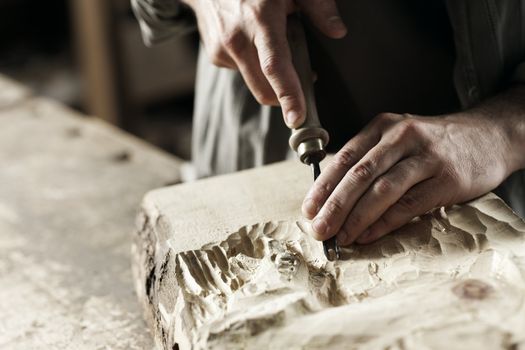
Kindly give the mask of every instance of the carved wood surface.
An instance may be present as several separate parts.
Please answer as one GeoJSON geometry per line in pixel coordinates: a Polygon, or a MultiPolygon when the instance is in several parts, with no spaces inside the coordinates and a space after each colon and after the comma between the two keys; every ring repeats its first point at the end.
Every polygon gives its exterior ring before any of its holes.
{"type": "MultiPolygon", "coordinates": [[[[133,252],[137,289],[159,348],[170,349],[177,343],[181,349],[318,349],[408,349],[439,348],[518,349],[525,346],[525,223],[492,193],[461,206],[433,211],[373,245],[344,248],[342,262],[330,263],[323,257],[321,244],[308,236],[309,223],[298,220],[296,211],[281,211],[279,201],[297,203],[296,194],[283,195],[282,186],[266,186],[271,194],[261,197],[259,189],[252,190],[236,204],[242,215],[252,221],[226,232],[223,216],[225,208],[202,206],[199,189],[189,198],[180,195],[202,187],[196,184],[159,190],[147,196],[143,206],[133,252]],[[273,212],[276,218],[290,217],[284,221],[256,220],[263,206],[271,207],[272,200],[276,202],[273,212]],[[193,228],[192,233],[200,236],[188,242],[182,221],[205,220],[193,228]],[[247,203],[257,203],[246,210],[247,203]],[[208,243],[195,246],[208,238],[208,243]],[[182,207],[180,217],[175,212],[182,207]],[[213,233],[207,237],[206,229],[213,233]]],[[[252,180],[261,170],[222,178],[214,189],[214,179],[203,186],[219,197],[230,190],[229,183],[238,185],[252,180]]],[[[283,164],[262,172],[280,174],[283,169],[293,169],[294,165],[283,164]]],[[[295,172],[299,187],[308,184],[295,172]]]]}

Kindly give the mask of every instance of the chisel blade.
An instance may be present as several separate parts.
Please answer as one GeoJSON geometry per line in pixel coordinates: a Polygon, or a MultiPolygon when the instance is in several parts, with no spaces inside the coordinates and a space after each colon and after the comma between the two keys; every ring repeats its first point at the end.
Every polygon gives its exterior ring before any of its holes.
{"type": "MultiPolygon", "coordinates": [[[[330,261],[340,260],[340,250],[336,240],[335,236],[323,241],[323,248],[326,258],[330,261]]],[[[314,182],[321,173],[319,162],[312,162],[311,164],[313,172],[314,182]]]]}

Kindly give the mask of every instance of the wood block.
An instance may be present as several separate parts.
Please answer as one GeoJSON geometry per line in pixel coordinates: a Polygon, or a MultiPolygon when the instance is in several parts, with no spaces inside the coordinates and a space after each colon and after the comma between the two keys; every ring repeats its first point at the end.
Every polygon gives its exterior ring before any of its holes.
{"type": "Polygon", "coordinates": [[[344,348],[367,349],[391,348],[418,349],[424,348],[477,349],[518,348],[525,345],[525,302],[525,223],[492,193],[466,204],[446,209],[437,209],[372,245],[344,248],[342,261],[330,263],[324,257],[321,243],[313,240],[308,233],[309,223],[301,219],[299,210],[302,198],[311,184],[310,170],[296,160],[244,172],[153,191],[146,196],[138,222],[138,232],[132,253],[136,285],[158,348],[171,349],[177,344],[182,349],[295,349],[344,348]]]}
{"type": "Polygon", "coordinates": [[[251,170],[244,171],[229,175],[220,176],[152,191],[144,198],[141,221],[146,220],[161,226],[164,232],[169,235],[175,252],[197,249],[208,243],[221,241],[241,226],[261,222],[280,220],[296,220],[301,218],[300,206],[304,196],[311,185],[313,178],[309,168],[297,161],[288,161],[251,170]]]}
{"type": "MultiPolygon", "coordinates": [[[[151,189],[178,182],[180,161],[96,119],[85,117],[48,100],[31,98],[0,111],[0,316],[0,349],[151,349],[152,341],[142,317],[133,286],[130,265],[130,244],[137,208],[143,195],[151,189]]],[[[4,95],[0,88],[0,102],[4,95]]]]}

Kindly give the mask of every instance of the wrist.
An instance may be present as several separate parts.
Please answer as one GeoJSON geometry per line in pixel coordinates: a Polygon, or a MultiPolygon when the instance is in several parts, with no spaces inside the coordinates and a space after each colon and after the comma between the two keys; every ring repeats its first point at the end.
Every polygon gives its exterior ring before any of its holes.
{"type": "Polygon", "coordinates": [[[503,96],[504,105],[499,105],[499,109],[494,113],[500,113],[496,117],[500,122],[504,137],[508,140],[509,146],[509,153],[512,160],[511,165],[511,173],[521,169],[525,169],[525,85],[521,85],[513,88],[506,92],[503,96]]]}
{"type": "Polygon", "coordinates": [[[520,168],[523,156],[516,145],[518,140],[513,130],[514,120],[493,109],[490,105],[484,104],[468,110],[446,116],[445,119],[449,124],[450,130],[455,130],[470,139],[473,147],[482,147],[482,151],[485,155],[487,161],[486,166],[490,166],[493,170],[492,174],[499,183],[520,168]]]}

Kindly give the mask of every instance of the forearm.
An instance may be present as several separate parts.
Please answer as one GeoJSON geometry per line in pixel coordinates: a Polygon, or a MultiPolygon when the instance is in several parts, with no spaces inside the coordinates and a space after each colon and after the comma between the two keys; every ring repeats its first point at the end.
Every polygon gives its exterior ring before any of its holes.
{"type": "Polygon", "coordinates": [[[507,151],[504,159],[507,169],[507,176],[515,171],[525,168],[525,84],[520,84],[512,87],[502,93],[487,100],[474,108],[459,113],[459,115],[469,118],[482,118],[489,121],[494,128],[488,132],[500,133],[507,144],[507,151]]]}

